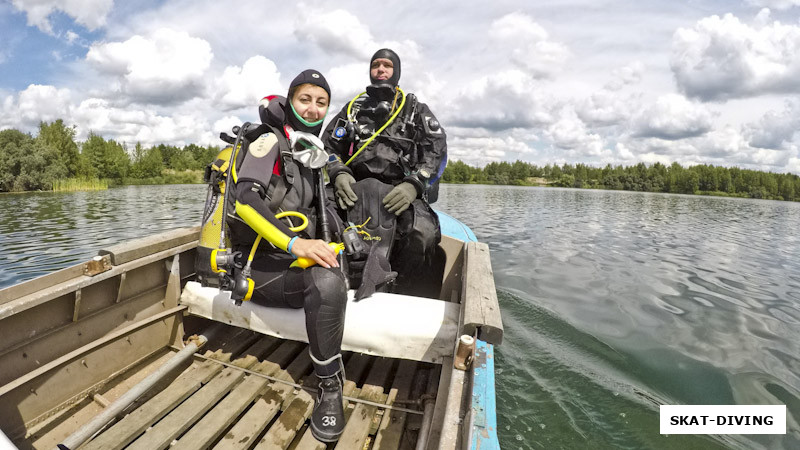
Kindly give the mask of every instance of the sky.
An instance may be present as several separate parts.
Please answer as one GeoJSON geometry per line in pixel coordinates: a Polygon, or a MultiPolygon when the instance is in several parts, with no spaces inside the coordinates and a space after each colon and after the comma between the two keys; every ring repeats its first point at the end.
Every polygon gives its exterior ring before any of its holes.
{"type": "Polygon", "coordinates": [[[329,119],[369,83],[368,61],[375,51],[388,46],[402,58],[400,86],[427,104],[446,130],[449,158],[483,168],[488,162],[520,160],[542,166],[546,164],[632,165],[640,162],[689,165],[710,164],[800,175],[800,0],[718,0],[662,1],[568,0],[556,2],[484,1],[461,0],[385,2],[162,0],[2,0],[0,12],[0,129],[13,128],[35,134],[40,122],[61,119],[75,128],[80,141],[91,132],[133,148],[135,144],[220,145],[219,133],[245,121],[258,121],[257,101],[268,94],[285,95],[289,83],[302,69],[315,68],[325,75],[333,90],[329,119]]]}

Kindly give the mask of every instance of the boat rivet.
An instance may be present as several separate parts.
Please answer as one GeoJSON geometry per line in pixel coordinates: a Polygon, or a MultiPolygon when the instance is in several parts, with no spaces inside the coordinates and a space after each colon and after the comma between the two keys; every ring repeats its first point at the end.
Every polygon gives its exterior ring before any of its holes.
{"type": "Polygon", "coordinates": [[[36,390],[33,388],[31,388],[30,391],[32,394],[37,395],[36,390]]]}
{"type": "Polygon", "coordinates": [[[88,367],[88,366],[85,359],[81,361],[81,364],[86,367],[88,367]]]}

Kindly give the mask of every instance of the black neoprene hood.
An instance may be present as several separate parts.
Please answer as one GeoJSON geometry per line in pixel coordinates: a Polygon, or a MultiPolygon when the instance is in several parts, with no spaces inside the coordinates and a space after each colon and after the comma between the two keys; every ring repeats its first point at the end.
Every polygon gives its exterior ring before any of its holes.
{"type": "MultiPolygon", "coordinates": [[[[302,72],[294,78],[289,87],[289,93],[292,93],[295,88],[304,84],[310,84],[318,86],[324,89],[328,96],[330,102],[331,94],[330,88],[324,76],[316,70],[308,69],[302,72]]],[[[310,127],[300,121],[296,114],[292,111],[291,98],[288,98],[284,107],[285,113],[285,120],[291,125],[293,129],[300,131],[306,131],[318,135],[322,125],[322,119],[316,126],[310,127]]]]}
{"type": "Polygon", "coordinates": [[[289,93],[295,88],[303,84],[310,84],[318,86],[324,89],[327,93],[330,100],[331,92],[330,87],[322,74],[315,70],[311,69],[307,69],[296,76],[289,86],[289,93]]]}
{"type": "Polygon", "coordinates": [[[370,61],[370,80],[372,84],[388,83],[393,87],[398,85],[401,72],[401,64],[399,56],[391,49],[384,48],[377,51],[372,57],[370,61]],[[384,58],[393,62],[393,72],[391,77],[384,81],[373,78],[371,73],[372,63],[378,58],[384,58]]]}

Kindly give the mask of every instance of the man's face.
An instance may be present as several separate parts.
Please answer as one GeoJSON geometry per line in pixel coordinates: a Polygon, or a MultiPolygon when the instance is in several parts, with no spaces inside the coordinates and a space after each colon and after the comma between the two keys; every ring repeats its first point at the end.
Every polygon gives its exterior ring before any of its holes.
{"type": "Polygon", "coordinates": [[[393,73],[393,64],[391,60],[384,58],[376,58],[372,63],[370,69],[370,74],[372,78],[383,81],[388,79],[392,77],[393,73]]]}

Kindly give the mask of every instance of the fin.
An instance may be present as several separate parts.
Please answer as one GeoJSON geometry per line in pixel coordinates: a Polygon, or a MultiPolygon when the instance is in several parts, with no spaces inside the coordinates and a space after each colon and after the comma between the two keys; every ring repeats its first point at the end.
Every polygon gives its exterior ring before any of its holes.
{"type": "Polygon", "coordinates": [[[365,298],[373,293],[381,286],[396,278],[397,274],[391,271],[389,260],[394,242],[396,223],[396,216],[386,210],[382,202],[383,199],[394,187],[371,177],[357,182],[351,186],[359,199],[354,207],[347,211],[347,221],[357,225],[364,225],[358,228],[361,236],[368,250],[366,260],[352,261],[351,286],[359,286],[357,299],[365,298]],[[369,285],[363,287],[364,282],[369,285]]]}

